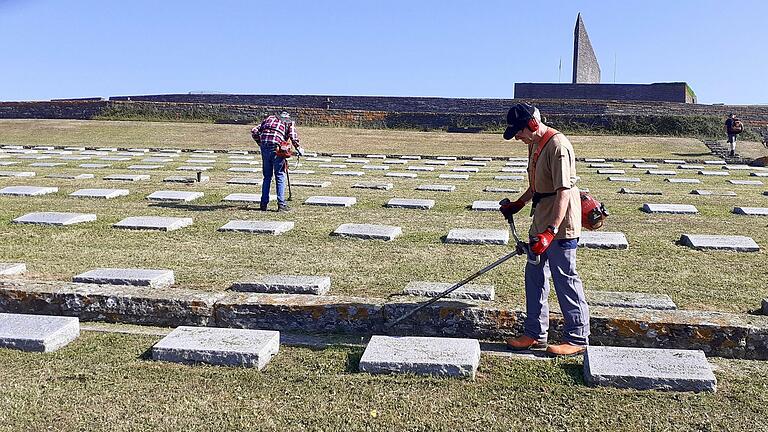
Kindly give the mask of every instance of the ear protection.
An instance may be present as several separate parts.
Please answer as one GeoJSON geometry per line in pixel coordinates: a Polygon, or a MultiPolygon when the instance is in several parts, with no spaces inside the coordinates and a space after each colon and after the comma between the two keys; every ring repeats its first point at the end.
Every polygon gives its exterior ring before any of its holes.
{"type": "Polygon", "coordinates": [[[532,132],[536,132],[539,128],[539,122],[533,117],[532,117],[528,120],[527,124],[528,130],[529,128],[532,132]]]}

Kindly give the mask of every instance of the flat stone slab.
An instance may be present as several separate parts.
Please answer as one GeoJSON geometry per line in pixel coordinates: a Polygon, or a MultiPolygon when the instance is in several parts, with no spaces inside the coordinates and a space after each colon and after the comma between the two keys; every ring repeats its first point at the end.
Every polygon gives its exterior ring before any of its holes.
{"type": "Polygon", "coordinates": [[[765,183],[759,180],[737,180],[729,179],[728,182],[735,185],[742,185],[757,186],[761,186],[765,183]]]}
{"type": "Polygon", "coordinates": [[[638,169],[657,169],[659,165],[655,164],[637,163],[635,164],[633,164],[633,168],[638,169]]]}
{"type": "Polygon", "coordinates": [[[316,182],[306,181],[293,181],[292,180],[291,185],[295,187],[305,187],[322,188],[327,187],[331,185],[331,182],[327,181],[320,181],[316,182]]]}
{"type": "Polygon", "coordinates": [[[706,196],[736,196],[736,193],[732,191],[726,191],[718,192],[720,191],[702,190],[691,190],[690,194],[706,196]]]}
{"type": "Polygon", "coordinates": [[[594,291],[590,290],[585,292],[588,304],[594,306],[650,309],[657,310],[673,310],[678,309],[676,305],[668,295],[662,294],[654,294],[631,292],[594,291]]]}
{"type": "Polygon", "coordinates": [[[150,179],[150,175],[141,175],[119,174],[112,175],[108,175],[102,178],[105,180],[112,181],[144,181],[150,179]]]}
{"type": "Polygon", "coordinates": [[[26,186],[8,186],[0,190],[0,195],[19,196],[39,196],[58,192],[58,187],[48,187],[26,186]]]}
{"type": "Polygon", "coordinates": [[[592,231],[582,230],[581,236],[579,239],[578,246],[581,247],[599,249],[628,249],[628,242],[624,233],[618,232],[592,231]]]}
{"type": "Polygon", "coordinates": [[[660,190],[636,190],[628,188],[621,188],[618,193],[626,194],[649,195],[661,195],[664,193],[660,190]]]}
{"type": "Polygon", "coordinates": [[[695,214],[699,212],[696,207],[692,205],[682,204],[664,204],[644,203],[643,206],[643,211],[649,213],[661,213],[684,214],[695,214]]]}
{"type": "Polygon", "coordinates": [[[94,163],[82,163],[84,164],[79,164],[78,167],[88,169],[101,169],[108,168],[112,166],[112,164],[94,163]]]}
{"type": "Polygon", "coordinates": [[[180,166],[176,168],[176,170],[181,171],[200,171],[202,172],[207,171],[213,169],[213,167],[211,166],[180,166]]]}
{"type": "Polygon", "coordinates": [[[80,274],[73,277],[73,282],[81,283],[117,285],[144,286],[158,288],[168,287],[174,284],[175,280],[173,271],[165,269],[114,268],[98,268],[80,274]]]}
{"type": "Polygon", "coordinates": [[[499,172],[510,173],[518,173],[522,174],[523,173],[527,173],[527,168],[519,167],[504,167],[499,170],[499,172]]]}
{"type": "Polygon", "coordinates": [[[444,192],[453,192],[457,188],[453,185],[420,185],[415,188],[415,190],[423,191],[444,192]]]}
{"type": "Polygon", "coordinates": [[[369,224],[364,224],[346,223],[339,226],[332,234],[336,236],[349,237],[364,239],[392,240],[402,234],[402,230],[400,227],[383,225],[369,224]]]}
{"type": "Polygon", "coordinates": [[[449,163],[445,161],[433,160],[428,160],[423,162],[425,165],[440,166],[445,166],[449,163]]]}
{"type": "Polygon", "coordinates": [[[463,180],[467,180],[469,179],[469,175],[461,174],[440,174],[439,177],[441,179],[446,179],[463,180]]]}
{"type": "Polygon", "coordinates": [[[694,391],[716,391],[717,381],[703,351],[697,350],[683,350],[594,346],[589,346],[584,356],[584,378],[587,384],[595,386],[605,386],[643,390],[694,391]]]}
{"type": "Polygon", "coordinates": [[[52,167],[56,167],[65,165],[68,163],[62,162],[39,162],[37,163],[33,163],[28,166],[33,167],[45,167],[43,168],[52,167]]]}
{"type": "Polygon", "coordinates": [[[294,228],[294,222],[284,221],[265,221],[243,220],[231,220],[223,226],[218,229],[218,231],[225,232],[229,231],[278,235],[282,234],[294,228]]]}
{"type": "Polygon", "coordinates": [[[463,167],[455,167],[450,170],[453,172],[462,172],[473,173],[477,173],[479,172],[479,168],[473,167],[467,167],[461,166],[463,167]]]}
{"type": "Polygon", "coordinates": [[[611,176],[607,178],[609,179],[608,180],[612,182],[641,182],[641,179],[636,177],[627,177],[615,176],[611,176]]]}
{"type": "Polygon", "coordinates": [[[436,160],[449,161],[456,161],[457,159],[456,157],[450,156],[440,156],[436,157],[436,160]]]}
{"type": "Polygon", "coordinates": [[[33,177],[37,174],[35,172],[25,171],[0,171],[0,177],[33,177]]]}
{"type": "Polygon", "coordinates": [[[420,209],[430,209],[434,207],[436,201],[429,199],[414,199],[396,198],[392,198],[387,202],[385,206],[389,208],[397,208],[420,209]]]}
{"type": "Polygon", "coordinates": [[[445,239],[445,243],[464,244],[507,244],[509,240],[509,230],[487,229],[470,229],[458,228],[456,229],[451,229],[445,239]]]}
{"type": "Polygon", "coordinates": [[[625,163],[643,163],[646,161],[643,159],[623,159],[622,162],[625,163]]]}
{"type": "Polygon", "coordinates": [[[63,226],[95,221],[97,218],[96,214],[71,213],[63,212],[33,212],[14,219],[13,222],[20,224],[31,224],[50,225],[63,226]]]}
{"type": "Polygon", "coordinates": [[[680,244],[699,250],[729,250],[743,252],[755,252],[759,251],[759,247],[753,239],[745,236],[715,235],[683,234],[680,239],[680,244]]]}
{"type": "Polygon", "coordinates": [[[358,177],[363,176],[366,174],[362,171],[334,171],[330,174],[332,175],[341,176],[347,176],[358,177]]]}
{"type": "Polygon", "coordinates": [[[677,169],[700,170],[706,168],[702,165],[688,164],[681,164],[683,165],[678,165],[677,169]]]}
{"type": "Polygon", "coordinates": [[[414,173],[394,172],[389,172],[384,175],[387,177],[391,177],[410,178],[417,178],[418,174],[414,173]]]}
{"type": "Polygon", "coordinates": [[[431,172],[435,170],[435,168],[430,166],[408,166],[406,169],[410,171],[414,171],[431,172]]]}
{"type": "MultiPolygon", "coordinates": [[[[495,299],[495,289],[493,285],[481,284],[465,284],[444,297],[448,298],[491,301],[495,299]]],[[[446,290],[452,287],[455,283],[432,282],[420,281],[412,281],[407,284],[403,291],[404,294],[427,297],[434,297],[446,290]]]]}
{"type": "Polygon", "coordinates": [[[359,362],[359,371],[374,374],[392,373],[397,374],[404,373],[445,377],[457,377],[474,379],[480,360],[480,346],[478,341],[474,339],[444,338],[432,337],[402,337],[373,335],[370,340],[359,362]]]}
{"type": "Polygon", "coordinates": [[[253,168],[235,167],[231,167],[233,168],[228,168],[228,171],[232,172],[249,173],[260,173],[263,171],[262,168],[253,168]]]}
{"type": "Polygon", "coordinates": [[[368,170],[385,171],[390,169],[390,167],[385,165],[375,165],[369,164],[371,165],[365,165],[361,166],[361,169],[368,170]]]}
{"type": "Polygon", "coordinates": [[[726,162],[722,160],[706,160],[705,159],[704,164],[709,165],[726,165],[726,162]]]}
{"type": "Polygon", "coordinates": [[[665,179],[665,181],[670,183],[687,184],[697,184],[701,183],[701,181],[697,179],[687,178],[669,178],[665,179]]]}
{"type": "Polygon", "coordinates": [[[525,180],[525,177],[523,176],[499,175],[501,176],[494,176],[494,180],[505,181],[520,181],[525,180]]]}
{"type": "Polygon", "coordinates": [[[748,170],[755,169],[755,168],[742,164],[736,164],[734,165],[724,165],[720,168],[730,170],[748,170]]]}
{"type": "Polygon", "coordinates": [[[0,313],[0,348],[6,348],[19,350],[27,352],[53,352],[65,346],[77,338],[80,333],[79,319],[73,317],[0,313]]]}
{"type": "Polygon", "coordinates": [[[147,200],[156,201],[160,201],[189,202],[200,198],[204,196],[204,192],[178,191],[174,191],[162,190],[154,192],[146,197],[147,200]]]}
{"type": "Polygon", "coordinates": [[[140,165],[131,165],[127,167],[127,169],[134,170],[156,170],[164,168],[164,165],[142,165],[138,164],[140,165]]]}
{"type": "Polygon", "coordinates": [[[688,163],[684,160],[678,159],[666,159],[662,161],[666,164],[675,164],[680,165],[678,164],[683,164],[688,163]]]}
{"type": "Polygon", "coordinates": [[[74,180],[93,179],[95,176],[92,174],[87,173],[73,174],[61,174],[55,173],[57,174],[51,174],[44,176],[47,178],[74,180]]]}
{"type": "Polygon", "coordinates": [[[463,166],[478,167],[485,167],[487,166],[487,162],[481,161],[476,161],[472,160],[474,161],[469,161],[462,163],[463,166]]]}
{"type": "Polygon", "coordinates": [[[233,193],[234,194],[229,194],[222,199],[222,201],[229,202],[259,203],[260,205],[261,199],[261,194],[233,193]]]}
{"type": "Polygon", "coordinates": [[[603,163],[607,161],[603,158],[585,158],[584,161],[590,163],[603,163]]]}
{"type": "Polygon", "coordinates": [[[601,169],[597,170],[597,173],[603,175],[622,175],[626,174],[625,170],[619,169],[601,169]]]}
{"type": "Polygon", "coordinates": [[[238,291],[279,294],[304,294],[323,295],[327,293],[331,286],[331,279],[327,276],[280,275],[264,275],[258,277],[236,282],[229,288],[238,291]]]}
{"type": "Polygon", "coordinates": [[[170,176],[163,179],[162,181],[168,183],[182,183],[187,184],[198,183],[204,183],[210,180],[210,176],[200,176],[199,182],[197,176],[170,176]]]}
{"type": "Polygon", "coordinates": [[[592,163],[588,166],[591,168],[613,168],[614,166],[613,164],[609,163],[592,163]]]}
{"type": "Polygon", "coordinates": [[[367,182],[361,182],[353,185],[352,188],[372,189],[379,190],[390,190],[394,187],[392,183],[367,182]]]}
{"type": "Polygon", "coordinates": [[[111,199],[123,196],[129,195],[130,191],[125,189],[80,189],[68,195],[70,196],[81,198],[88,198],[111,199]]]}
{"type": "Polygon", "coordinates": [[[494,193],[517,193],[522,192],[518,189],[514,188],[508,188],[490,187],[486,187],[482,190],[485,192],[494,193]]]}
{"type": "Polygon", "coordinates": [[[227,184],[237,184],[254,185],[258,186],[262,185],[263,180],[262,178],[240,177],[234,177],[236,178],[231,178],[226,181],[227,184]]]}
{"type": "Polygon", "coordinates": [[[191,225],[193,222],[193,218],[160,217],[158,216],[137,216],[135,217],[128,217],[115,224],[111,225],[115,228],[139,230],[149,230],[172,231],[191,225]]]}
{"type": "Polygon", "coordinates": [[[677,175],[677,172],[673,170],[648,170],[647,169],[646,174],[651,175],[662,175],[666,176],[668,175],[670,176],[677,175]]]}
{"type": "Polygon", "coordinates": [[[730,176],[730,173],[726,171],[722,171],[704,170],[699,170],[698,173],[699,175],[708,176],[730,176]]]}
{"type": "Polygon", "coordinates": [[[152,347],[152,360],[164,361],[187,364],[202,363],[224,366],[253,367],[261,370],[268,364],[272,357],[278,353],[280,342],[280,335],[279,331],[182,326],[175,329],[152,347]]]}
{"type": "Polygon", "coordinates": [[[320,164],[319,163],[318,168],[337,169],[342,169],[347,168],[347,165],[343,164],[320,164]]]}
{"type": "Polygon", "coordinates": [[[751,171],[750,176],[759,177],[768,177],[768,172],[752,172],[751,171]]]}
{"type": "Polygon", "coordinates": [[[8,263],[0,262],[0,276],[14,276],[24,274],[26,271],[26,263],[8,263]]]}
{"type": "Polygon", "coordinates": [[[324,196],[311,196],[304,201],[305,205],[327,206],[344,207],[350,207],[356,204],[357,201],[355,197],[324,196]]]}
{"type": "Polygon", "coordinates": [[[768,216],[768,208],[750,207],[734,207],[733,212],[735,214],[747,215],[756,216],[768,216]]]}
{"type": "Polygon", "coordinates": [[[471,210],[476,211],[498,211],[500,207],[498,201],[491,201],[475,200],[471,206],[471,210]]]}

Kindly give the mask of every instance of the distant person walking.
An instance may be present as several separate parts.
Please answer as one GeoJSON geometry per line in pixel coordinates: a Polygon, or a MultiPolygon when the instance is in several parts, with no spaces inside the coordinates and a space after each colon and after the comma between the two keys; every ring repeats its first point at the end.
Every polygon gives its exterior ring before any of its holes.
{"type": "Polygon", "coordinates": [[[285,155],[281,155],[278,149],[290,141],[300,156],[304,154],[296,128],[295,124],[288,113],[284,111],[278,115],[269,115],[258,127],[254,127],[251,131],[252,138],[259,144],[261,152],[263,165],[263,180],[260,204],[260,210],[267,211],[272,178],[275,178],[277,193],[278,211],[289,211],[285,197],[287,161],[285,155]]]}
{"type": "Polygon", "coordinates": [[[727,141],[730,145],[730,157],[734,157],[736,147],[737,135],[743,132],[743,124],[741,120],[736,117],[735,113],[731,113],[729,117],[725,122],[725,128],[727,136],[727,141]]]}

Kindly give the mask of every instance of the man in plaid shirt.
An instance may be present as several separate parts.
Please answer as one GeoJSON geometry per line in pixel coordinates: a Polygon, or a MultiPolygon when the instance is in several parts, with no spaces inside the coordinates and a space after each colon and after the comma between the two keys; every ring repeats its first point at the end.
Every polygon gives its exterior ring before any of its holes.
{"type": "Polygon", "coordinates": [[[290,211],[285,199],[286,177],[285,173],[287,166],[286,159],[277,156],[276,151],[281,143],[290,140],[300,156],[304,154],[294,123],[287,112],[283,111],[279,116],[273,115],[268,116],[258,127],[254,127],[251,131],[252,137],[260,146],[263,164],[263,175],[262,192],[260,204],[260,210],[265,211],[268,204],[272,178],[274,175],[277,191],[278,211],[290,211]]]}

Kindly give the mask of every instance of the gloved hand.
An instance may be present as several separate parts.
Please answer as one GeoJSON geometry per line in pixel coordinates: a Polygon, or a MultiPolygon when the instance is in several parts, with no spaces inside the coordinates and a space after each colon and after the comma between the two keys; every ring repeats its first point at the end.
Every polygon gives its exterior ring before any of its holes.
{"type": "Polygon", "coordinates": [[[511,222],[512,216],[520,211],[527,203],[519,199],[513,202],[512,202],[507,198],[503,198],[499,203],[500,207],[499,210],[504,216],[506,220],[511,222]]]}
{"type": "Polygon", "coordinates": [[[530,251],[536,255],[540,255],[544,253],[548,248],[554,239],[555,234],[549,227],[546,230],[538,234],[530,239],[530,251]]]}
{"type": "Polygon", "coordinates": [[[305,154],[303,147],[300,146],[296,148],[298,156],[304,156],[304,152],[305,154]]]}

